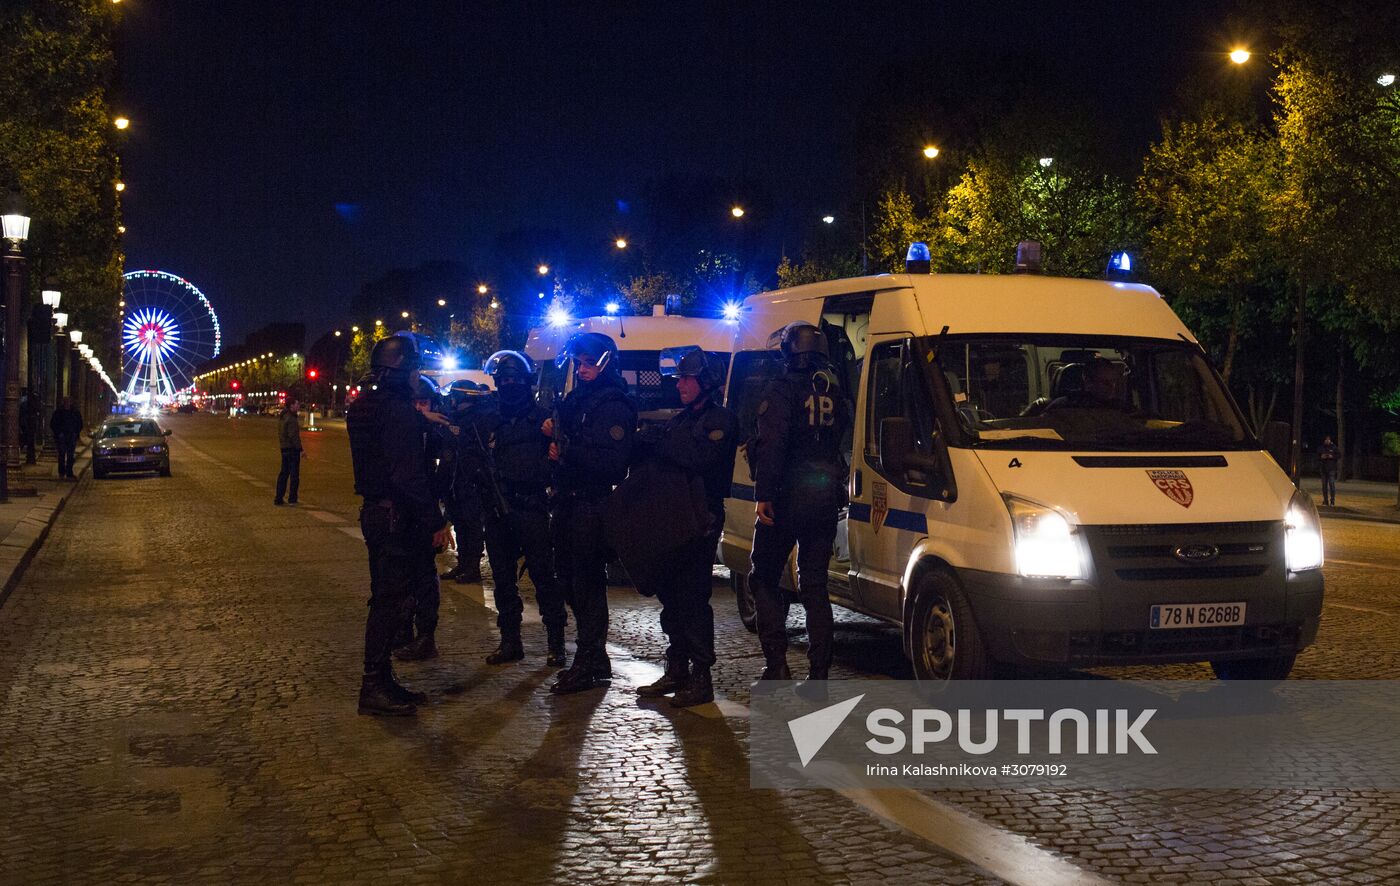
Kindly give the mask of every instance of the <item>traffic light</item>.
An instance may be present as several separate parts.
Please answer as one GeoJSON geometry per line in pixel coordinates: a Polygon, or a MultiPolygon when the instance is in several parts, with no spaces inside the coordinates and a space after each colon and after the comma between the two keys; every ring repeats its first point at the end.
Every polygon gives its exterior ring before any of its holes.
{"type": "Polygon", "coordinates": [[[315,380],[318,376],[318,370],[314,368],[307,369],[307,378],[310,380],[315,380]]]}

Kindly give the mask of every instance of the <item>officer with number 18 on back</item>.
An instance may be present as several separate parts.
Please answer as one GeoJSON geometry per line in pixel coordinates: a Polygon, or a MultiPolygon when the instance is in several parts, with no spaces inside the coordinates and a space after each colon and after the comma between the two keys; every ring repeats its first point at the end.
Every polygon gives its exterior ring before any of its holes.
{"type": "Polygon", "coordinates": [[[750,583],[755,601],[758,630],[766,664],[762,679],[791,680],[786,660],[788,600],[778,583],[793,547],[797,548],[798,598],[805,611],[809,646],[809,680],[826,680],[832,658],[832,610],[827,593],[827,571],[834,544],[840,508],[846,504],[846,465],[842,453],[843,439],[851,420],[849,404],[830,366],[826,336],[816,326],[798,321],[783,328],[780,345],[787,373],[768,382],[758,408],[757,434],[746,451],[755,481],[756,521],[751,560],[750,583]]]}
{"type": "Polygon", "coordinates": [[[372,351],[370,376],[362,384],[362,395],[347,409],[347,429],[350,442],[356,493],[363,497],[359,523],[368,550],[371,579],[369,609],[365,632],[364,669],[359,698],[359,713],[382,715],[411,715],[426,697],[400,686],[393,677],[391,655],[394,640],[411,611],[415,577],[425,562],[431,564],[433,551],[446,545],[448,531],[425,465],[422,420],[413,405],[420,357],[413,338],[395,334],[377,342],[372,351]]]}
{"type": "Polygon", "coordinates": [[[600,333],[586,332],[571,336],[557,359],[560,366],[573,361],[576,383],[553,416],[542,424],[542,432],[551,438],[549,457],[554,463],[552,530],[560,589],[573,611],[578,635],[575,661],[550,688],[559,694],[583,691],[609,683],[612,673],[606,650],[608,622],[604,500],[626,476],[638,415],[617,365],[617,347],[611,338],[600,333]]]}

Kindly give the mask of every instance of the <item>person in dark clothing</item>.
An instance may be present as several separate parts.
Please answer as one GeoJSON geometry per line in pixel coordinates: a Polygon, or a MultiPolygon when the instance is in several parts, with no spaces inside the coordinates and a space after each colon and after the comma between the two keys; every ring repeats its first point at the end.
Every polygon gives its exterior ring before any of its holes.
{"type": "Polygon", "coordinates": [[[1318,454],[1322,483],[1323,501],[1324,505],[1336,506],[1336,486],[1338,475],[1340,459],[1340,451],[1328,434],[1324,439],[1319,449],[1318,454]]]}
{"type": "Polygon", "coordinates": [[[480,477],[483,466],[476,439],[484,419],[493,409],[489,395],[470,381],[463,379],[452,383],[447,396],[450,420],[461,430],[455,445],[445,453],[440,484],[448,517],[453,527],[457,550],[457,564],[440,577],[462,584],[481,583],[482,577],[480,565],[484,548],[484,516],[480,477]]]}
{"type": "Polygon", "coordinates": [[[55,440],[58,460],[58,474],[60,478],[76,479],[73,472],[76,446],[84,424],[82,416],[70,397],[64,397],[51,417],[50,428],[55,440]]]}
{"type": "Polygon", "coordinates": [[[668,374],[675,374],[683,409],[662,428],[648,455],[664,469],[677,471],[703,481],[707,520],[701,537],[685,543],[675,560],[674,579],[657,584],[657,596],[662,605],[661,625],[668,638],[666,670],[658,681],[637,690],[642,697],[658,697],[673,693],[672,706],[689,707],[714,701],[711,670],[715,662],[713,610],[710,605],[716,549],[724,521],[724,500],[729,493],[737,448],[738,422],[731,411],[714,401],[724,379],[725,365],[698,347],[687,348],[668,374]]]}
{"type": "Polygon", "coordinates": [[[384,715],[411,715],[426,697],[399,685],[393,675],[391,657],[393,640],[404,620],[409,617],[412,596],[425,564],[432,573],[432,553],[446,543],[448,528],[440,510],[425,465],[421,419],[412,406],[413,389],[418,377],[419,356],[415,341],[407,335],[394,335],[378,341],[371,352],[371,374],[362,384],[362,395],[347,409],[347,429],[350,442],[356,493],[364,497],[359,520],[369,555],[371,582],[359,707],[361,713],[384,715]]]}
{"type": "Polygon", "coordinates": [[[483,441],[489,452],[488,468],[500,493],[500,500],[486,509],[486,547],[493,580],[493,591],[501,639],[499,647],[485,659],[488,664],[504,664],[525,658],[521,632],[523,604],[519,593],[517,567],[522,556],[535,589],[536,603],[546,630],[548,666],[563,668],[566,663],[565,642],[566,608],[556,580],[553,548],[550,533],[547,490],[550,440],[541,430],[550,413],[535,402],[531,385],[535,374],[529,358],[515,351],[500,351],[488,358],[483,368],[495,382],[498,409],[490,414],[483,441]]]}
{"type": "Polygon", "coordinates": [[[792,679],[786,660],[788,601],[778,582],[794,545],[797,549],[798,598],[805,611],[809,645],[809,680],[826,680],[832,658],[832,610],[827,593],[827,572],[836,533],[839,511],[846,501],[846,466],[842,453],[842,440],[851,420],[849,402],[830,368],[825,335],[812,324],[792,323],[782,331],[781,346],[787,365],[786,374],[767,383],[759,405],[757,434],[747,454],[755,477],[756,523],[752,549],[750,582],[755,600],[759,634],[766,664],[762,679],[792,679]]]}
{"type": "Polygon", "coordinates": [[[19,405],[18,420],[19,444],[25,451],[25,459],[27,464],[35,464],[37,460],[36,447],[36,440],[39,430],[40,409],[37,398],[29,388],[22,388],[19,405]]]}
{"type": "Polygon", "coordinates": [[[299,477],[299,467],[302,451],[298,411],[300,403],[295,399],[289,398],[280,414],[278,429],[281,454],[281,467],[276,481],[274,505],[283,506],[285,493],[285,502],[292,505],[298,504],[299,477]]]}
{"type": "MultiPolygon", "coordinates": [[[[435,562],[435,550],[419,550],[422,560],[413,570],[414,583],[411,592],[410,617],[402,621],[394,641],[394,658],[403,661],[425,661],[438,657],[435,634],[439,619],[440,601],[440,585],[435,562]]],[[[432,383],[421,376],[415,383],[413,405],[418,414],[422,457],[436,500],[441,500],[445,483],[443,466],[451,464],[449,454],[458,446],[459,430],[438,409],[440,398],[432,383]]]]}
{"type": "Polygon", "coordinates": [[[573,612],[577,631],[577,649],[574,662],[550,688],[558,694],[577,692],[603,685],[611,681],[611,666],[605,649],[608,624],[604,500],[627,473],[638,413],[618,369],[614,341],[604,334],[578,333],[567,342],[557,361],[561,365],[574,361],[576,384],[559,406],[555,415],[543,423],[542,432],[551,439],[549,458],[555,462],[551,524],[559,586],[573,612]]]}

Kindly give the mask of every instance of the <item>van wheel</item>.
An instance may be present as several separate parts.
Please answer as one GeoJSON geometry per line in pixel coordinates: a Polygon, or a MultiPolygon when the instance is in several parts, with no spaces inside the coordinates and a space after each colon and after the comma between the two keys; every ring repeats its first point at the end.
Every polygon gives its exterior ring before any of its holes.
{"type": "Polygon", "coordinates": [[[1260,680],[1275,681],[1287,679],[1296,661],[1296,654],[1290,655],[1253,659],[1217,661],[1212,661],[1211,666],[1218,680],[1260,680]]]}
{"type": "Polygon", "coordinates": [[[905,628],[909,632],[911,660],[916,679],[929,681],[991,679],[995,677],[993,664],[987,653],[971,611],[957,579],[947,571],[936,570],[923,576],[916,585],[910,624],[905,628]]]}
{"type": "Polygon", "coordinates": [[[747,576],[731,570],[731,586],[735,594],[737,607],[739,616],[745,628],[751,633],[757,633],[756,606],[747,576]]]}

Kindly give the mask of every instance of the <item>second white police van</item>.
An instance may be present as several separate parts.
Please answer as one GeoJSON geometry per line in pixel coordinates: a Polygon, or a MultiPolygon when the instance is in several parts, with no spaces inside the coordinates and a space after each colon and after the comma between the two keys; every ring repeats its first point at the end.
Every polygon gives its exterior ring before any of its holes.
{"type": "MultiPolygon", "coordinates": [[[[906,652],[919,679],[989,678],[1003,665],[1049,669],[1124,664],[1209,661],[1220,678],[1281,679],[1317,634],[1323,594],[1321,533],[1316,510],[1264,450],[1193,336],[1154,289],[1138,283],[1015,275],[943,275],[912,273],[830,281],[749,296],[738,320],[727,401],[740,419],[742,440],[752,436],[765,381],[784,370],[775,333],[793,320],[818,324],[827,334],[834,368],[855,403],[848,502],[828,575],[833,602],[902,627],[906,652]]],[[[745,621],[752,627],[751,600],[746,585],[753,531],[753,485],[743,456],[737,460],[720,555],[731,571],[745,621]]]]}

